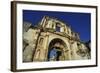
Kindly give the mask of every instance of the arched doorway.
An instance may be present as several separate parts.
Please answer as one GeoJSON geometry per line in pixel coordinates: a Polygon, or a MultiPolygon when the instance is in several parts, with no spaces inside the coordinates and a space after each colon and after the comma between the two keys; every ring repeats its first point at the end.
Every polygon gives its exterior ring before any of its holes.
{"type": "Polygon", "coordinates": [[[48,50],[48,59],[47,57],[48,61],[58,61],[65,60],[65,50],[67,50],[67,47],[64,41],[58,38],[57,38],[55,39],[54,39],[50,42],[48,50]]]}

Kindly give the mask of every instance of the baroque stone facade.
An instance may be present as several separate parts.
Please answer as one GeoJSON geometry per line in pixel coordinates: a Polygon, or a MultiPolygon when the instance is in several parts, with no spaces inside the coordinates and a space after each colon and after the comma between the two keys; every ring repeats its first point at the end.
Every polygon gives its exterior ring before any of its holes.
{"type": "Polygon", "coordinates": [[[90,59],[91,55],[89,54],[91,53],[89,49],[85,44],[86,43],[81,42],[81,41],[79,37],[78,33],[77,33],[73,31],[72,30],[69,25],[55,18],[47,17],[49,16],[44,16],[42,20],[41,21],[37,26],[33,26],[29,23],[25,22],[23,25],[24,29],[23,30],[23,62],[27,62],[40,61],[56,61],[73,60],[90,59]]]}

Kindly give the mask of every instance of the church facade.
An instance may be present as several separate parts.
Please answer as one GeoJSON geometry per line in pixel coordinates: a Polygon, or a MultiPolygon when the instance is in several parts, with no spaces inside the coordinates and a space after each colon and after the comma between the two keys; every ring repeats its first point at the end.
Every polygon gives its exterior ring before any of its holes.
{"type": "Polygon", "coordinates": [[[37,26],[33,26],[29,23],[25,22],[23,25],[23,62],[33,62],[37,61],[36,62],[53,61],[57,61],[74,60],[81,60],[90,59],[91,57],[91,53],[88,47],[81,41],[78,33],[74,32],[68,24],[63,22],[62,21],[55,18],[50,17],[48,16],[44,16],[42,20],[41,21],[37,26]]]}

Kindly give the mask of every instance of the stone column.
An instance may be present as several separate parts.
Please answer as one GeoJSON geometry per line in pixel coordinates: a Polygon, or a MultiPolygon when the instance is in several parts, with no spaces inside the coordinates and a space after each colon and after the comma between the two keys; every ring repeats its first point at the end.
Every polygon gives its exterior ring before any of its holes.
{"type": "Polygon", "coordinates": [[[39,47],[36,51],[34,56],[33,61],[44,61],[44,57],[45,51],[43,48],[44,47],[39,47]]]}
{"type": "Polygon", "coordinates": [[[65,42],[67,42],[66,45],[66,46],[64,50],[65,56],[65,60],[70,60],[71,58],[71,54],[70,45],[68,41],[65,42]]]}
{"type": "Polygon", "coordinates": [[[34,61],[46,61],[47,59],[47,52],[48,46],[47,48],[48,40],[48,36],[43,36],[43,40],[42,44],[40,44],[38,43],[35,54],[33,60],[34,61]]]}
{"type": "Polygon", "coordinates": [[[44,58],[45,56],[44,60],[47,61],[48,55],[48,51],[49,45],[48,40],[49,42],[49,36],[47,31],[45,39],[45,44],[44,42],[45,46],[44,47],[45,51],[44,58]]]}
{"type": "Polygon", "coordinates": [[[71,60],[71,51],[68,49],[64,51],[65,55],[64,53],[65,57],[65,60],[71,60]]]}

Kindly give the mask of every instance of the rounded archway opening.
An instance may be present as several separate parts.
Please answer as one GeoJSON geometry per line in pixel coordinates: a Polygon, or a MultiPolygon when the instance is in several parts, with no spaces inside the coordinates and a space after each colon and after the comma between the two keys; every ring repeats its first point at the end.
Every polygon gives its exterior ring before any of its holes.
{"type": "Polygon", "coordinates": [[[62,40],[58,38],[54,39],[50,42],[48,50],[48,59],[47,57],[48,61],[60,61],[65,59],[64,52],[66,48],[67,47],[65,42],[62,40]]]}

